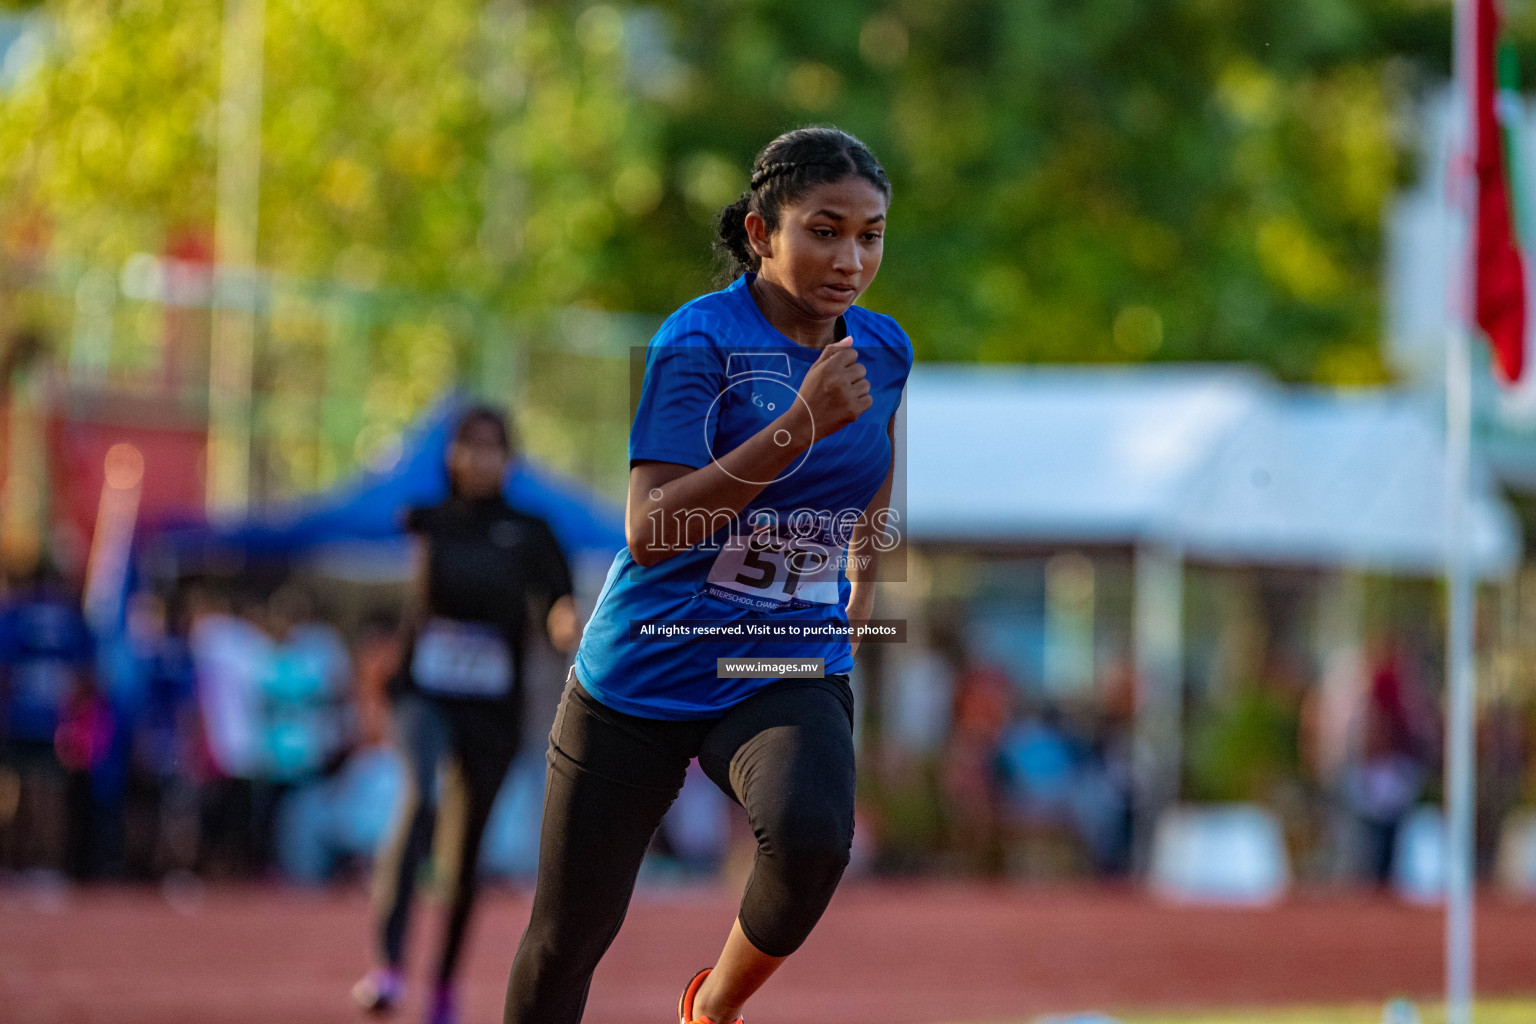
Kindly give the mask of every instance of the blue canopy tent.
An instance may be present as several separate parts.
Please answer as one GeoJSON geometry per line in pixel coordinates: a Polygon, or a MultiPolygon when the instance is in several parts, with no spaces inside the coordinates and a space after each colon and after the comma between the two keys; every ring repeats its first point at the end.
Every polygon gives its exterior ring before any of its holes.
{"type": "MultiPolygon", "coordinates": [[[[310,554],[335,545],[398,541],[402,535],[401,519],[405,508],[433,504],[446,498],[448,487],[444,455],[459,418],[469,402],[456,393],[436,405],[407,432],[398,461],[389,469],[366,473],[331,492],[227,522],[212,521],[168,526],[158,534],[181,559],[196,559],[203,552],[233,550],[254,557],[289,557],[310,554]]],[[[622,511],[521,456],[504,484],[504,497],[516,508],[546,520],[569,558],[610,556],[625,545],[622,511]]]]}

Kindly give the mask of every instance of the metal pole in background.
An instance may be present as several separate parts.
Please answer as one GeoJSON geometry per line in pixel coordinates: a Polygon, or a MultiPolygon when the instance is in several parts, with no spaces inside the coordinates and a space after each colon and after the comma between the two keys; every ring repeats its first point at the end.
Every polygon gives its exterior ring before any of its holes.
{"type": "Polygon", "coordinates": [[[225,0],[222,38],[215,235],[216,284],[209,385],[209,434],[206,489],[209,512],[240,512],[250,499],[252,391],[252,370],[256,329],[256,282],[265,20],[265,0],[225,0]]]}
{"type": "Polygon", "coordinates": [[[1471,1024],[1474,956],[1473,857],[1475,797],[1475,672],[1473,648],[1475,598],[1468,548],[1471,414],[1470,387],[1471,381],[1469,331],[1462,326],[1453,330],[1447,372],[1448,632],[1447,655],[1448,712],[1445,770],[1447,858],[1446,911],[1446,992],[1448,1024],[1471,1024]]]}
{"type": "Polygon", "coordinates": [[[1143,874],[1150,868],[1158,820],[1169,805],[1178,801],[1182,763],[1184,566],[1181,550],[1152,540],[1137,546],[1134,557],[1133,631],[1136,686],[1133,761],[1133,849],[1137,870],[1143,874]]]}
{"type": "MultiPolygon", "coordinates": [[[[521,145],[530,85],[524,47],[528,16],[525,0],[489,0],[482,9],[481,22],[484,62],[483,101],[494,124],[487,153],[483,215],[478,244],[505,287],[513,282],[524,253],[523,225],[527,218],[529,185],[521,145]]],[[[476,322],[476,382],[483,395],[520,411],[528,394],[526,332],[520,329],[514,335],[505,321],[481,317],[476,322]]]]}
{"type": "Polygon", "coordinates": [[[1452,209],[1461,222],[1461,262],[1454,262],[1450,296],[1453,325],[1446,355],[1446,448],[1447,706],[1447,742],[1445,755],[1446,833],[1446,1003],[1448,1024],[1471,1024],[1473,1018],[1474,950],[1473,856],[1475,797],[1475,668],[1473,659],[1475,600],[1470,562],[1469,509],[1472,400],[1471,339],[1473,324],[1476,237],[1475,225],[1477,129],[1476,92],[1476,0],[1457,0],[1455,11],[1455,72],[1467,119],[1452,186],[1452,209]]]}

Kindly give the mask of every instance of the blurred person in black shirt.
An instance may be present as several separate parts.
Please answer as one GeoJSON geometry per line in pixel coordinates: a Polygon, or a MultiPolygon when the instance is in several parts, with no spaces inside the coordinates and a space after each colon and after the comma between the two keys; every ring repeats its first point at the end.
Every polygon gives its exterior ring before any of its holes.
{"type": "Polygon", "coordinates": [[[438,803],[437,770],[447,766],[458,831],[448,887],[449,916],[428,1013],[430,1024],[453,1024],[457,1019],[453,982],[475,892],[480,841],[499,789],[517,751],[522,726],[524,641],[532,608],[542,611],[550,640],[562,653],[574,650],[579,634],[569,569],[546,522],[512,509],[500,493],[512,456],[509,430],[498,411],[476,407],[463,416],[447,454],[450,496],[438,506],[410,510],[405,526],[417,538],[413,590],[403,631],[407,642],[394,683],[394,734],[406,768],[406,795],[393,833],[379,856],[375,881],[380,965],[354,986],[354,997],[361,1007],[375,1013],[391,1009],[402,997],[403,948],[416,876],[431,847],[438,803]]]}

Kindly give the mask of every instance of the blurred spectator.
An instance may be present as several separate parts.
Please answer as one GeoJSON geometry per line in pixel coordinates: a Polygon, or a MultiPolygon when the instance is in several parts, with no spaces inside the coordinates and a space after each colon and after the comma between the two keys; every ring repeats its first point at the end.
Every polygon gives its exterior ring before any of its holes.
{"type": "Polygon", "coordinates": [[[1342,789],[1343,804],[1357,823],[1359,859],[1358,867],[1362,875],[1384,885],[1390,878],[1397,835],[1404,820],[1421,797],[1438,756],[1438,714],[1427,693],[1406,668],[1406,661],[1398,647],[1391,647],[1378,658],[1364,704],[1356,752],[1344,769],[1342,789]]]}
{"type": "Polygon", "coordinates": [[[332,627],[316,618],[308,595],[291,585],[277,592],[269,602],[267,619],[271,644],[268,656],[257,676],[261,707],[263,777],[282,786],[302,783],[321,774],[343,754],[349,733],[345,703],[350,677],[350,659],[343,641],[332,627]]]}
{"type": "Polygon", "coordinates": [[[0,863],[15,869],[57,869],[63,862],[69,826],[65,765],[60,761],[58,740],[64,739],[71,755],[80,707],[71,700],[94,689],[94,645],[77,597],[49,565],[40,564],[0,613],[0,863]]]}
{"type": "Polygon", "coordinates": [[[1077,755],[1070,738],[1062,727],[1060,714],[1055,707],[1046,707],[1023,714],[1006,729],[1001,740],[999,754],[1014,811],[1028,822],[1040,824],[1064,824],[1070,816],[1071,796],[1077,769],[1077,755]]]}
{"type": "Polygon", "coordinates": [[[199,727],[194,668],[189,642],[190,610],[184,594],[167,603],[152,593],[142,591],[129,599],[126,620],[126,647],[137,677],[137,699],[129,743],[135,823],[128,856],[130,872],[155,876],[194,867],[198,842],[199,727]]]}
{"type": "Polygon", "coordinates": [[[403,646],[400,635],[400,615],[386,611],[376,611],[364,620],[354,649],[355,671],[355,685],[354,692],[357,742],[364,747],[382,746],[388,742],[390,714],[389,693],[390,681],[399,669],[403,646]]]}
{"type": "Polygon", "coordinates": [[[1119,874],[1129,867],[1131,782],[1128,733],[1115,727],[1112,716],[1088,717],[1074,723],[1056,707],[1046,706],[1026,712],[1004,732],[999,759],[1007,786],[1009,808],[1016,824],[1022,828],[1026,846],[1039,846],[1042,838],[1059,849],[1065,843],[1099,875],[1119,874]]]}
{"type": "Polygon", "coordinates": [[[1072,792],[1073,818],[1096,872],[1102,875],[1121,875],[1130,870],[1132,858],[1132,815],[1133,805],[1132,736],[1129,721],[1114,715],[1106,715],[1099,721],[1079,766],[1072,792]]]}
{"type": "Polygon", "coordinates": [[[1000,669],[968,660],[956,675],[950,736],[945,750],[942,774],[949,843],[972,870],[985,875],[1001,874],[1006,856],[1002,837],[1001,790],[998,769],[998,758],[1003,731],[1009,720],[1013,697],[1011,683],[1000,669]]]}
{"type": "Polygon", "coordinates": [[[201,586],[192,592],[190,646],[207,758],[207,778],[203,796],[203,831],[205,842],[200,853],[203,867],[216,873],[249,874],[256,865],[254,785],[263,767],[263,738],[261,734],[260,680],[271,657],[271,640],[250,618],[232,614],[227,598],[201,586]]]}
{"type": "Polygon", "coordinates": [[[312,831],[318,823],[314,814],[303,811],[318,804],[307,800],[293,800],[339,766],[349,748],[350,718],[346,702],[350,679],[350,659],[343,641],[334,629],[317,618],[309,595],[292,583],[276,592],[267,606],[267,623],[272,647],[258,679],[261,711],[262,763],[255,794],[257,828],[254,840],[259,867],[276,853],[280,864],[297,862],[283,854],[305,845],[301,833],[312,831]]]}
{"type": "Polygon", "coordinates": [[[1021,869],[1031,877],[1053,877],[1071,871],[1080,858],[1080,844],[1072,822],[1072,794],[1078,771],[1078,750],[1062,724],[1061,715],[1055,706],[1030,708],[1005,729],[1000,740],[997,762],[1005,797],[1009,870],[1014,873],[1021,869]]]}
{"type": "Polygon", "coordinates": [[[1492,868],[1507,816],[1520,805],[1525,794],[1525,770],[1531,764],[1532,744],[1530,709],[1512,694],[1506,693],[1489,703],[1480,718],[1477,739],[1478,763],[1477,860],[1479,871],[1492,868]]]}
{"type": "MultiPolygon", "coordinates": [[[[96,776],[106,763],[112,750],[117,726],[111,706],[98,689],[93,675],[81,672],[75,678],[71,692],[62,709],[55,742],[56,754],[65,774],[65,794],[67,815],[65,868],[68,874],[78,880],[91,879],[101,874],[106,863],[108,838],[106,832],[109,814],[102,806],[96,776]]],[[[113,787],[115,796],[121,796],[121,788],[113,787]]]]}

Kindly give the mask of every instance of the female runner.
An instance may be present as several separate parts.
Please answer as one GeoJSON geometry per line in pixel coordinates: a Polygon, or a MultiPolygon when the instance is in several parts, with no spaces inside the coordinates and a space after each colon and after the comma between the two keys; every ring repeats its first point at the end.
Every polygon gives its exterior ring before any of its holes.
{"type": "Polygon", "coordinates": [[[849,859],[854,817],[853,700],[848,681],[853,653],[846,626],[867,620],[891,479],[892,423],[911,364],[911,343],[893,319],[853,306],[880,266],[890,185],[879,163],[860,141],[834,128],[806,128],[779,136],[755,158],[750,190],[721,214],[719,245],[732,264],[734,283],[682,306],[653,338],[631,437],[626,549],[617,555],[585,633],[551,732],[538,878],[531,918],[511,971],[505,1011],[506,1024],[577,1024],[594,970],[622,923],[646,846],[695,756],[714,783],[744,807],[758,842],[754,868],[719,960],[687,984],[678,1009],[683,1024],[738,1022],[744,1003],[803,942],[826,907],[849,859]],[[717,658],[821,659],[825,675],[786,678],[766,665],[733,674],[717,658]],[[729,631],[706,640],[655,639],[657,625],[707,619],[729,631]],[[769,644],[753,638],[749,627],[796,627],[822,638],[769,644]]]}
{"type": "Polygon", "coordinates": [[[418,872],[431,847],[436,816],[439,768],[451,766],[449,794],[456,800],[454,860],[449,877],[447,922],[427,1018],[430,1024],[454,1024],[458,1017],[453,984],[474,899],[480,841],[502,782],[518,749],[523,707],[522,669],[525,628],[529,604],[549,608],[545,623],[552,644],[563,651],[576,646],[578,627],[568,567],[546,522],[512,509],[500,490],[512,457],[507,423],[496,410],[479,406],[463,415],[447,454],[451,495],[438,506],[411,510],[406,526],[417,538],[415,586],[404,629],[408,645],[395,681],[394,733],[406,770],[406,794],[393,832],[376,864],[377,942],[381,964],[353,987],[354,998],[365,1011],[390,1012],[402,998],[404,943],[418,872]]]}

